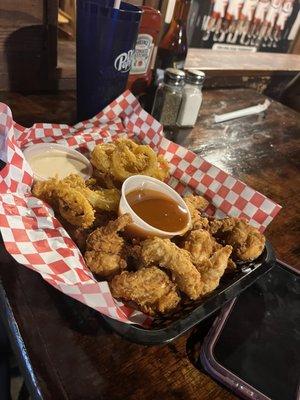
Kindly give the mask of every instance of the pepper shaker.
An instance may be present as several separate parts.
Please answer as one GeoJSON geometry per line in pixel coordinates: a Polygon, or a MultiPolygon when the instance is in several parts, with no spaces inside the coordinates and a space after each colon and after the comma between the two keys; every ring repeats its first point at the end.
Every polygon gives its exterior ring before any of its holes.
{"type": "Polygon", "coordinates": [[[152,110],[153,117],[157,119],[165,127],[172,127],[176,126],[177,119],[182,99],[184,82],[185,75],[184,71],[173,68],[167,68],[165,71],[164,80],[157,89],[152,110]]]}
{"type": "Polygon", "coordinates": [[[193,70],[188,70],[186,74],[186,83],[183,90],[183,94],[182,101],[177,121],[177,125],[181,127],[193,127],[196,122],[202,102],[202,88],[205,77],[205,73],[201,71],[193,70]]]}

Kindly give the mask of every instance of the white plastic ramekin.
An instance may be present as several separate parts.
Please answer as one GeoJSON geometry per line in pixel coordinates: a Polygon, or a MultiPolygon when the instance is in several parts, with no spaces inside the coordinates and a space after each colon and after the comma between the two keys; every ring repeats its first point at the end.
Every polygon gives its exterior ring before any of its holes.
{"type": "Polygon", "coordinates": [[[183,235],[189,228],[191,224],[191,216],[188,208],[182,197],[173,189],[165,183],[154,178],[142,175],[135,175],[126,179],[122,185],[121,198],[119,205],[119,216],[128,213],[131,215],[133,222],[125,228],[130,235],[138,236],[143,238],[157,236],[157,237],[168,238],[179,235],[183,235]],[[129,193],[138,189],[151,189],[163,193],[178,203],[181,207],[187,211],[188,219],[186,226],[182,230],[175,232],[168,232],[156,228],[147,223],[134,212],[127,201],[126,196],[129,193]]]}
{"type": "MultiPolygon", "coordinates": [[[[81,173],[81,171],[77,171],[79,175],[86,179],[90,178],[92,175],[93,169],[91,164],[89,160],[83,155],[79,152],[66,146],[58,144],[52,143],[40,143],[42,144],[37,144],[30,146],[23,151],[26,160],[30,166],[30,161],[31,157],[32,157],[40,154],[47,158],[47,154],[50,154],[52,150],[63,152],[70,155],[75,158],[76,158],[86,165],[86,173],[81,173]]],[[[40,175],[33,170],[35,180],[46,180],[53,177],[53,171],[51,172],[49,165],[49,174],[45,176],[40,175]]],[[[62,179],[68,175],[67,171],[65,175],[64,175],[63,171],[60,171],[60,178],[62,179]]]]}

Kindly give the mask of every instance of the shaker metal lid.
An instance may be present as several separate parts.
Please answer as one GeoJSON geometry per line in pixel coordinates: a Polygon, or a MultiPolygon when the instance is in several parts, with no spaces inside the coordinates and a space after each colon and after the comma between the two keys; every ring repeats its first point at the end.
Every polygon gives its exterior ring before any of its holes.
{"type": "Polygon", "coordinates": [[[186,77],[186,81],[190,83],[197,84],[201,84],[204,82],[205,78],[205,74],[203,71],[197,70],[190,70],[190,68],[187,72],[186,77]]]}
{"type": "Polygon", "coordinates": [[[184,81],[185,76],[185,72],[181,70],[173,68],[167,68],[165,71],[165,79],[167,80],[171,80],[176,83],[180,83],[184,81]]]}

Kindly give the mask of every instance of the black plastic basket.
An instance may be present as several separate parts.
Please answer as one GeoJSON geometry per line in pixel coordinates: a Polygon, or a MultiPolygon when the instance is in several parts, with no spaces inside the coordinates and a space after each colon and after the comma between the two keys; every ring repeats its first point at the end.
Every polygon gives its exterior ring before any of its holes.
{"type": "Polygon", "coordinates": [[[170,342],[180,336],[213,313],[223,306],[227,302],[235,297],[252,284],[261,276],[265,273],[270,270],[275,262],[275,254],[271,244],[267,241],[264,251],[259,258],[252,262],[244,263],[240,265],[237,272],[231,273],[222,277],[219,287],[207,296],[197,301],[189,301],[183,304],[180,310],[169,316],[155,319],[150,329],[145,329],[140,326],[132,324],[126,324],[104,316],[104,318],[113,330],[125,338],[133,342],[146,345],[157,345],[170,342]]]}

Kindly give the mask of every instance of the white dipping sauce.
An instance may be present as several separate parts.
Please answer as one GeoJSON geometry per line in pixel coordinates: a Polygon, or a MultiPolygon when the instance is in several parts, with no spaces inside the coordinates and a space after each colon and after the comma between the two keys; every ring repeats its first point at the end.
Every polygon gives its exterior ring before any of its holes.
{"type": "Polygon", "coordinates": [[[75,156],[59,150],[50,149],[39,154],[28,156],[28,161],[35,175],[37,175],[44,178],[48,178],[57,176],[61,179],[65,177],[70,174],[77,174],[85,176],[89,173],[89,168],[87,164],[83,161],[75,156]]]}

